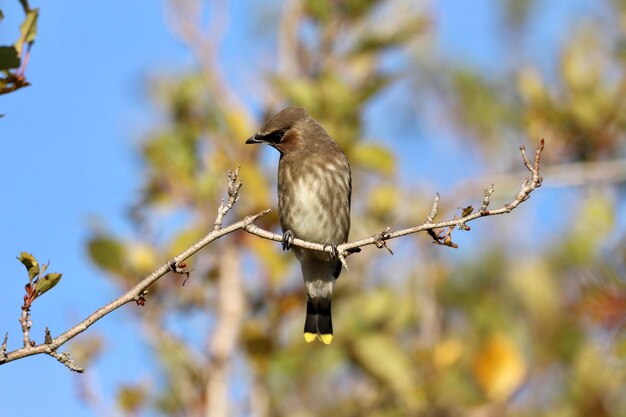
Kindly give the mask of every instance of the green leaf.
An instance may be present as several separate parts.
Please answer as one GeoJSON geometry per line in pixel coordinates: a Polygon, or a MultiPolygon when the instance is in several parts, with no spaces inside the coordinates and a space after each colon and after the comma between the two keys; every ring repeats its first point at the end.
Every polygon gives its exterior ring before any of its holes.
{"type": "Polygon", "coordinates": [[[88,242],[88,250],[91,258],[100,268],[113,273],[120,273],[124,271],[125,259],[125,250],[124,245],[113,238],[105,235],[96,235],[88,242]]]}
{"type": "Polygon", "coordinates": [[[148,393],[146,388],[140,385],[122,385],[118,390],[117,399],[120,409],[129,414],[138,414],[148,398],[148,393]]]}
{"type": "Polygon", "coordinates": [[[350,159],[354,166],[358,166],[378,172],[385,175],[390,175],[394,173],[395,162],[393,154],[390,150],[381,145],[369,143],[355,145],[350,154],[350,159]]]}
{"type": "Polygon", "coordinates": [[[0,70],[6,70],[20,67],[20,59],[18,55],[17,50],[12,46],[0,46],[0,70]]]}
{"type": "Polygon", "coordinates": [[[1,9],[0,12],[0,20],[1,22],[4,18],[4,15],[1,9]]]}
{"type": "Polygon", "coordinates": [[[58,284],[61,279],[62,275],[61,273],[49,273],[39,278],[35,283],[35,291],[38,297],[39,296],[46,292],[58,284]]]}
{"type": "Polygon", "coordinates": [[[281,78],[275,78],[274,81],[277,88],[285,95],[286,95],[290,102],[303,107],[313,112],[319,105],[319,86],[312,83],[307,80],[289,80],[281,78]]]}
{"type": "Polygon", "coordinates": [[[26,15],[25,19],[20,26],[20,36],[18,40],[15,45],[15,49],[18,51],[18,56],[22,56],[22,48],[25,43],[30,43],[34,42],[37,32],[37,23],[39,11],[39,8],[36,8],[29,11],[26,15]]]}
{"type": "Polygon", "coordinates": [[[387,334],[373,334],[364,336],[354,342],[354,355],[358,363],[362,366],[364,370],[377,379],[384,385],[391,387],[398,395],[401,398],[408,402],[413,402],[416,398],[412,398],[415,394],[415,387],[417,383],[416,375],[412,372],[413,366],[406,350],[400,347],[395,337],[387,334]]]}
{"type": "Polygon", "coordinates": [[[19,257],[16,258],[26,267],[29,275],[29,281],[32,283],[34,277],[40,273],[40,268],[38,262],[32,254],[25,252],[21,252],[19,257]]]}
{"type": "Polygon", "coordinates": [[[368,206],[370,213],[378,218],[382,216],[386,216],[392,213],[397,207],[401,196],[399,188],[395,185],[385,184],[381,184],[373,187],[368,194],[368,206]]]}
{"type": "Polygon", "coordinates": [[[340,9],[346,14],[348,18],[352,20],[356,20],[362,18],[369,13],[378,5],[382,2],[379,0],[348,0],[343,2],[338,2],[340,5],[340,9]]]}
{"type": "Polygon", "coordinates": [[[462,209],[461,217],[465,217],[470,215],[473,211],[474,209],[471,205],[463,208],[462,209]]]}
{"type": "Polygon", "coordinates": [[[626,358],[626,338],[622,337],[620,337],[615,343],[614,351],[617,357],[617,358],[622,359],[622,360],[626,358]]]}
{"type": "Polygon", "coordinates": [[[322,1],[314,0],[308,0],[305,4],[305,10],[311,17],[320,21],[325,22],[331,18],[333,11],[330,3],[322,1]]]}

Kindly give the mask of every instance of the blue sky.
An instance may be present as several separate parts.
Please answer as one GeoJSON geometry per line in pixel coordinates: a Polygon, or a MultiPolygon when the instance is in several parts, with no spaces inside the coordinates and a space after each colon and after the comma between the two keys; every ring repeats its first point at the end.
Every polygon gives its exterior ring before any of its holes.
{"type": "MultiPolygon", "coordinates": [[[[23,250],[31,252],[42,262],[51,261],[51,270],[64,272],[63,280],[54,291],[38,300],[33,309],[33,338],[41,342],[46,324],[56,335],[120,293],[87,260],[84,245],[91,224],[100,223],[121,233],[131,232],[123,214],[135,198],[141,172],[134,146],[141,134],[157,119],[145,96],[144,87],[147,75],[184,68],[192,63],[190,54],[168,33],[162,2],[115,1],[82,3],[59,0],[52,2],[32,2],[32,6],[42,8],[38,34],[27,72],[31,87],[0,97],[0,113],[7,114],[0,122],[0,188],[4,203],[0,207],[0,270],[4,271],[0,295],[0,332],[10,331],[9,350],[19,347],[20,333],[18,320],[26,273],[15,257],[23,250]]],[[[49,415],[52,397],[56,415],[95,415],[94,411],[84,407],[75,395],[80,379],[50,358],[39,356],[0,366],[0,401],[4,415],[49,415]]],[[[497,30],[491,1],[445,0],[437,3],[437,41],[443,54],[496,71],[501,45],[493,36],[497,30]]],[[[110,404],[119,381],[147,379],[154,374],[127,312],[118,311],[89,329],[107,336],[106,354],[88,371],[97,381],[104,404],[110,404]]],[[[544,48],[536,48],[537,58],[548,63],[566,28],[566,16],[585,14],[593,6],[593,0],[553,3],[536,23],[536,39],[544,48]]],[[[241,16],[228,38],[229,46],[222,55],[226,66],[238,75],[250,49],[245,23],[249,21],[247,2],[235,1],[233,7],[241,16]]],[[[6,18],[0,25],[0,44],[11,43],[16,36],[21,14],[17,0],[7,0],[1,5],[6,18]]],[[[393,101],[398,98],[391,94],[373,106],[372,135],[384,134],[384,112],[385,100],[393,101]]],[[[427,141],[427,131],[419,146],[422,154],[441,150],[443,145],[427,141]]],[[[440,181],[451,183],[466,172],[459,171],[440,181]]],[[[531,214],[536,210],[532,199],[527,208],[531,214]]],[[[402,167],[412,165],[401,158],[402,167]]]]}

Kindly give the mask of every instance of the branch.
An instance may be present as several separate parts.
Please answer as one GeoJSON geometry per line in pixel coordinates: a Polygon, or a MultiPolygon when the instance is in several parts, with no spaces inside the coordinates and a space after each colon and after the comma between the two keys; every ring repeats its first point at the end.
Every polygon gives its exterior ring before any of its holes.
{"type": "MultiPolygon", "coordinates": [[[[456,216],[451,220],[434,223],[434,220],[438,213],[439,194],[437,193],[434,200],[432,209],[425,223],[413,227],[391,232],[389,228],[370,237],[351,242],[344,243],[337,246],[338,256],[343,265],[347,269],[345,258],[351,254],[358,251],[358,248],[369,245],[375,245],[379,248],[386,247],[385,242],[391,239],[423,231],[433,231],[429,233],[434,239],[436,243],[456,247],[451,241],[446,241],[453,229],[470,230],[466,224],[479,218],[509,213],[529,198],[532,191],[540,187],[543,179],[540,175],[540,164],[541,154],[544,148],[543,138],[536,150],[533,164],[528,159],[525,148],[521,145],[520,150],[524,164],[531,174],[521,185],[520,190],[512,201],[497,209],[488,210],[491,195],[493,191],[493,186],[484,191],[483,203],[479,211],[471,214],[471,207],[462,210],[470,212],[457,218],[456,216]],[[444,228],[450,228],[446,235],[442,236],[435,230],[444,228]]],[[[282,242],[283,236],[259,228],[252,223],[244,228],[249,233],[272,241],[282,242]]],[[[305,241],[294,237],[292,245],[300,247],[324,252],[333,253],[333,248],[323,244],[305,241]]]]}
{"type": "Polygon", "coordinates": [[[30,307],[22,307],[22,310],[20,318],[20,322],[23,334],[23,346],[26,347],[31,345],[30,334],[30,329],[32,325],[30,313],[30,307]]]}
{"type": "Polygon", "coordinates": [[[223,253],[219,276],[217,283],[218,291],[216,311],[217,321],[209,346],[208,353],[209,360],[206,371],[207,378],[206,395],[208,399],[206,409],[206,417],[218,417],[231,415],[228,389],[230,385],[230,381],[233,365],[232,360],[236,352],[241,324],[245,310],[245,298],[243,286],[242,270],[238,255],[238,249],[234,242],[230,242],[223,253]]]}
{"type": "MultiPolygon", "coordinates": [[[[234,231],[244,229],[259,218],[269,213],[269,208],[252,216],[247,217],[226,227],[212,231],[200,240],[164,264],[123,295],[97,310],[81,322],[55,338],[48,340],[49,343],[36,344],[29,340],[29,345],[4,354],[3,352],[4,346],[0,350],[0,365],[29,356],[40,354],[49,354],[72,369],[73,364],[68,359],[67,353],[58,354],[56,350],[102,318],[126,304],[132,302],[140,304],[144,301],[147,288],[170,271],[180,273],[180,266],[182,262],[215,240],[234,231]]],[[[229,183],[233,176],[229,170],[229,183]]],[[[236,200],[238,196],[238,191],[232,198],[236,200]]],[[[221,216],[225,215],[225,212],[220,212],[221,216]]],[[[23,337],[26,342],[27,334],[23,337]]]]}
{"type": "MultiPolygon", "coordinates": [[[[608,185],[621,186],[626,183],[626,158],[597,161],[571,162],[558,164],[542,165],[541,170],[544,177],[551,180],[545,185],[550,188],[574,188],[578,187],[585,188],[608,185]]],[[[490,183],[498,184],[498,188],[500,192],[512,190],[519,186],[519,178],[525,174],[519,170],[504,173],[492,173],[462,180],[455,184],[447,193],[459,199],[466,199],[470,197],[469,193],[481,184],[490,183]]]]}
{"type": "Polygon", "coordinates": [[[223,71],[220,65],[219,50],[222,45],[224,36],[229,25],[228,2],[224,1],[215,1],[211,3],[210,20],[206,25],[199,17],[206,13],[205,7],[209,4],[200,0],[169,0],[167,4],[169,8],[166,18],[167,22],[172,30],[174,36],[178,37],[190,50],[198,61],[203,76],[211,93],[229,107],[234,108],[243,113],[244,109],[233,90],[228,88],[223,71]]]}
{"type": "Polygon", "coordinates": [[[2,344],[0,347],[0,363],[2,363],[6,356],[7,347],[8,339],[8,333],[5,333],[5,336],[2,344]]]}
{"type": "MultiPolygon", "coordinates": [[[[30,317],[23,317],[24,347],[10,352],[6,353],[7,336],[0,348],[0,365],[29,356],[40,354],[47,354],[54,357],[73,371],[82,372],[83,369],[75,365],[67,353],[57,353],[57,349],[84,331],[100,319],[124,305],[133,301],[139,305],[143,305],[148,287],[170,271],[181,274],[190,274],[185,269],[184,261],[215,240],[238,230],[244,230],[249,233],[260,237],[282,243],[283,236],[260,228],[253,224],[259,218],[269,213],[270,208],[222,228],[222,219],[238,200],[241,183],[237,181],[238,170],[228,170],[228,199],[220,205],[213,230],[203,238],[154,271],[130,290],[110,303],[97,310],[81,322],[55,338],[51,337],[47,328],[44,343],[38,345],[29,337],[30,317]]],[[[387,240],[427,230],[435,243],[455,247],[451,240],[452,229],[470,230],[468,223],[479,218],[509,213],[529,198],[531,193],[541,186],[542,180],[540,173],[540,160],[544,145],[543,138],[536,151],[533,162],[529,161],[524,146],[520,147],[524,164],[531,174],[522,184],[519,191],[513,200],[497,209],[488,210],[493,188],[485,189],[481,208],[473,214],[471,206],[464,208],[461,217],[455,217],[451,220],[434,223],[438,212],[439,194],[436,194],[431,211],[425,223],[413,227],[391,232],[390,228],[370,237],[351,242],[341,244],[336,247],[338,257],[347,270],[345,258],[353,253],[358,252],[360,247],[374,244],[379,248],[386,247],[387,240]],[[445,228],[449,229],[444,233],[445,228]]],[[[334,250],[330,245],[305,241],[294,237],[292,245],[333,254],[334,250]]]]}
{"type": "Polygon", "coordinates": [[[237,201],[240,195],[239,191],[242,185],[241,181],[237,181],[238,176],[240,167],[235,170],[229,170],[227,173],[228,184],[229,183],[227,192],[228,194],[228,198],[226,201],[222,200],[222,202],[218,210],[218,214],[214,223],[213,231],[221,230],[222,226],[223,217],[227,214],[237,201]]]}

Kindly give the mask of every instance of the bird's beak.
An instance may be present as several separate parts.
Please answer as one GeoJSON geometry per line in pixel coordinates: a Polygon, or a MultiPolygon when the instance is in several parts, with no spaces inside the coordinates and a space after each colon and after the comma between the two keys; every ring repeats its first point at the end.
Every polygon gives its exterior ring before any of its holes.
{"type": "Polygon", "coordinates": [[[264,142],[259,138],[259,136],[255,134],[255,135],[251,137],[246,140],[245,144],[253,144],[260,143],[264,142]]]}

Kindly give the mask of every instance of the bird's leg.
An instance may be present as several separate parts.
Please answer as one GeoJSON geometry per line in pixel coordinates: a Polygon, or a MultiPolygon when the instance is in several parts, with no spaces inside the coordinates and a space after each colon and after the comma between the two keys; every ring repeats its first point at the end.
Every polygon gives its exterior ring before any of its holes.
{"type": "Polygon", "coordinates": [[[323,248],[325,252],[326,250],[326,248],[329,247],[331,248],[331,253],[329,253],[330,262],[331,261],[333,261],[337,259],[339,254],[337,247],[338,245],[335,243],[326,243],[323,248]]]}
{"type": "Polygon", "coordinates": [[[293,242],[295,236],[291,230],[288,230],[284,232],[282,239],[282,247],[284,251],[289,250],[293,242]]]}

